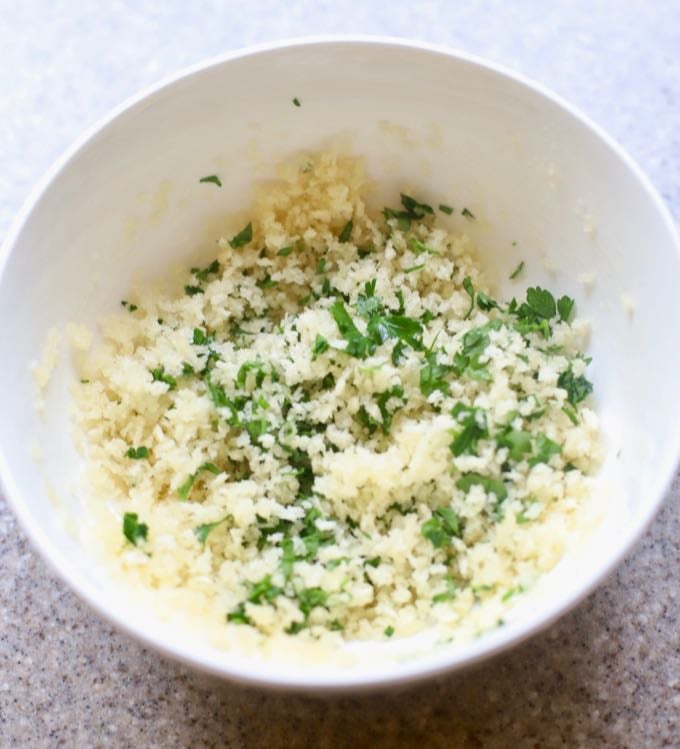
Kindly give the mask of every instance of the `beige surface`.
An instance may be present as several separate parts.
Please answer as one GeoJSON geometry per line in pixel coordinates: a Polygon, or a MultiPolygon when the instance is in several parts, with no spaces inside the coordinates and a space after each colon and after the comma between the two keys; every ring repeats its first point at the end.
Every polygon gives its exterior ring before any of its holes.
{"type": "Polygon", "coordinates": [[[680,561],[680,478],[676,481],[664,508],[641,543],[617,573],[573,613],[522,647],[462,677],[426,684],[399,695],[390,694],[322,700],[266,694],[216,682],[167,661],[111,630],[53,578],[29,547],[3,502],[0,506],[0,606],[0,748],[13,747],[282,747],[419,747],[544,749],[567,747],[646,749],[677,747],[680,728],[680,607],[677,578],[680,561]]]}

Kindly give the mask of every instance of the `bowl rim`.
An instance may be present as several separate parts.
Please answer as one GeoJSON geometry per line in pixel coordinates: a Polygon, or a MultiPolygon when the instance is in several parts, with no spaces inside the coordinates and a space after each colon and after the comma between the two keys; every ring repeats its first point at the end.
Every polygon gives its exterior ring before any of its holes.
{"type": "MultiPolygon", "coordinates": [[[[622,535],[615,554],[584,578],[579,589],[542,610],[532,621],[515,625],[509,624],[472,643],[466,651],[426,658],[420,657],[387,668],[381,663],[369,674],[353,675],[351,667],[329,679],[321,672],[300,677],[293,671],[275,674],[252,663],[244,667],[213,663],[201,654],[163,640],[137,623],[131,623],[107,601],[105,592],[83,577],[46,533],[32,522],[6,456],[0,445],[0,482],[9,505],[35,548],[51,569],[94,611],[118,630],[167,657],[198,670],[240,684],[290,692],[338,693],[393,688],[463,670],[512,648],[545,629],[584,600],[621,562],[646,531],[666,496],[680,461],[680,429],[674,435],[675,444],[657,478],[637,525],[622,535]]],[[[0,280],[16,243],[36,207],[53,182],[74,157],[120,116],[157,94],[194,76],[232,61],[297,47],[333,46],[388,47],[452,58],[521,85],[539,97],[550,101],[593,135],[625,165],[650,199],[680,256],[680,239],[672,215],[650,180],[623,147],[581,111],[540,83],[505,66],[452,47],[398,37],[378,35],[332,34],[285,38],[236,49],[182,68],[133,94],[90,125],[53,163],[29,194],[12,223],[0,250],[0,280]]]]}

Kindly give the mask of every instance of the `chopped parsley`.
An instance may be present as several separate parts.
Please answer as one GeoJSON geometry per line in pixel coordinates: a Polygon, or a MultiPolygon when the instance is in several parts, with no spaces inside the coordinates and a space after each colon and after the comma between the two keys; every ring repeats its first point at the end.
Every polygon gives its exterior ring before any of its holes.
{"type": "Polygon", "coordinates": [[[317,333],[312,349],[312,359],[316,359],[320,355],[326,352],[330,347],[328,340],[323,336],[317,333]]]}
{"type": "Polygon", "coordinates": [[[346,243],[350,240],[353,228],[353,221],[349,220],[345,225],[340,234],[338,240],[341,243],[346,243]]]}
{"type": "Polygon", "coordinates": [[[389,638],[390,638],[394,635],[395,631],[394,627],[392,625],[388,625],[384,630],[384,635],[389,638]]]}
{"type": "Polygon", "coordinates": [[[586,399],[593,389],[592,383],[587,380],[584,375],[575,376],[570,367],[559,375],[557,383],[558,387],[566,390],[569,403],[574,406],[586,399]]]}
{"type": "Polygon", "coordinates": [[[138,447],[131,447],[126,451],[125,456],[130,459],[137,460],[147,459],[149,456],[149,451],[148,447],[144,446],[140,446],[138,447]]]}
{"type": "Polygon", "coordinates": [[[426,267],[424,263],[409,267],[405,269],[404,268],[404,273],[408,274],[421,270],[426,267]]]}
{"type": "Polygon", "coordinates": [[[193,473],[189,475],[185,481],[180,486],[177,492],[181,501],[186,501],[196,480],[202,472],[209,472],[217,476],[221,471],[216,465],[210,462],[205,462],[193,473]]]}
{"type": "Polygon", "coordinates": [[[184,286],[184,291],[187,296],[194,296],[200,294],[205,294],[204,290],[199,286],[189,284],[184,286]]]}
{"type": "Polygon", "coordinates": [[[293,103],[295,107],[301,107],[301,103],[298,97],[294,97],[292,100],[292,104],[293,103]]]}
{"type": "Polygon", "coordinates": [[[464,319],[468,319],[473,310],[475,303],[475,291],[470,277],[466,276],[464,279],[462,284],[464,289],[470,298],[470,306],[467,312],[464,317],[464,319]]]}
{"type": "Polygon", "coordinates": [[[565,322],[569,322],[572,314],[575,303],[574,299],[564,295],[557,302],[557,310],[561,321],[565,322]]]}
{"type": "Polygon", "coordinates": [[[199,183],[211,183],[217,185],[218,187],[222,187],[222,183],[219,177],[213,174],[199,179],[199,183]]]}
{"type": "Polygon", "coordinates": [[[471,472],[464,475],[457,480],[456,486],[467,494],[472,486],[478,485],[482,487],[487,494],[494,494],[500,502],[504,500],[508,497],[506,486],[503,481],[485,476],[475,472],[471,472]]]}
{"type": "Polygon", "coordinates": [[[470,220],[475,220],[476,218],[474,214],[467,208],[465,206],[462,211],[462,215],[469,219],[470,220]]]}
{"type": "Polygon", "coordinates": [[[454,431],[454,439],[450,446],[451,450],[456,457],[465,453],[476,454],[479,440],[488,437],[486,413],[482,409],[471,407],[459,402],[454,407],[451,412],[452,417],[463,427],[458,431],[454,431]]]}
{"type": "Polygon", "coordinates": [[[210,533],[216,528],[231,518],[231,516],[227,515],[219,520],[212,522],[199,525],[194,528],[194,532],[198,540],[202,544],[204,545],[210,533]]]}
{"type": "Polygon", "coordinates": [[[246,227],[236,234],[233,238],[229,240],[229,245],[234,249],[238,249],[246,245],[252,241],[252,222],[249,222],[246,227]]]}
{"type": "Polygon", "coordinates": [[[138,513],[125,513],[123,519],[123,534],[128,541],[134,545],[136,545],[147,540],[148,536],[148,525],[139,521],[138,513]]]}
{"type": "Polygon", "coordinates": [[[534,466],[540,463],[547,463],[553,455],[559,454],[562,450],[561,446],[550,439],[544,433],[540,433],[536,436],[535,443],[535,454],[529,461],[530,466],[534,466]]]}
{"type": "Polygon", "coordinates": [[[445,214],[450,215],[452,214],[454,209],[450,206],[445,204],[439,204],[438,208],[441,212],[445,214]]]}
{"type": "Polygon", "coordinates": [[[439,549],[450,543],[452,537],[461,537],[461,525],[459,517],[453,509],[449,507],[442,507],[434,510],[431,518],[424,522],[421,526],[421,534],[430,541],[435,548],[439,549]]]}
{"type": "Polygon", "coordinates": [[[132,313],[138,309],[138,306],[125,300],[121,300],[121,306],[122,306],[132,313]]]}
{"type": "Polygon", "coordinates": [[[290,255],[294,249],[293,246],[286,246],[278,250],[277,255],[278,256],[280,256],[285,257],[290,255]]]}
{"type": "Polygon", "coordinates": [[[172,376],[165,372],[164,367],[161,366],[152,370],[151,369],[151,373],[153,381],[162,382],[168,386],[168,391],[175,390],[177,385],[176,379],[172,376]]]}
{"type": "Polygon", "coordinates": [[[440,391],[446,396],[449,391],[449,383],[447,378],[453,370],[453,366],[438,362],[438,352],[433,350],[425,352],[425,362],[420,371],[419,383],[421,392],[427,397],[436,391],[440,391]]]}
{"type": "Polygon", "coordinates": [[[531,433],[519,430],[515,430],[508,426],[503,429],[500,433],[496,435],[496,442],[499,447],[505,447],[509,449],[508,456],[511,460],[520,461],[528,454],[532,452],[532,437],[531,433]]]}
{"type": "Polygon", "coordinates": [[[213,260],[209,265],[204,268],[191,268],[191,271],[196,277],[199,281],[206,281],[209,275],[217,274],[220,270],[220,264],[218,260],[213,260]]]}
{"type": "Polygon", "coordinates": [[[445,589],[433,596],[432,601],[434,603],[442,603],[451,600],[457,596],[458,588],[450,576],[447,576],[444,581],[445,583],[445,589]]]}
{"type": "Polygon", "coordinates": [[[524,261],[522,260],[516,267],[512,273],[510,274],[509,279],[512,280],[516,279],[518,276],[522,271],[525,265],[524,261]]]}

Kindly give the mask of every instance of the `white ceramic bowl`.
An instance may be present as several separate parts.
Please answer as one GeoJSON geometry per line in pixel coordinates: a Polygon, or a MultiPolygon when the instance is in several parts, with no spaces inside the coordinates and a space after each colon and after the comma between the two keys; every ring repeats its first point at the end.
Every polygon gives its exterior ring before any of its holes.
{"type": "Polygon", "coordinates": [[[325,39],[281,43],[233,54],[195,67],[133,98],[84,136],[61,158],[26,204],[9,235],[1,257],[0,302],[2,366],[0,370],[0,471],[9,501],[40,552],[83,599],[125,631],[165,653],[220,676],[283,688],[326,690],[400,683],[463,667],[514,645],[569,610],[612,570],[644,530],[662,500],[680,453],[680,402],[678,388],[680,253],[674,223],[648,180],[615,143],[570,106],[530,81],[460,53],[388,39],[325,39]],[[95,572],[96,566],[72,537],[79,510],[71,485],[80,460],[71,444],[67,384],[70,375],[67,356],[48,385],[44,420],[33,410],[34,386],[28,364],[39,358],[49,327],[71,321],[93,323],[99,314],[117,309],[134,275],[150,278],[191,253],[224,213],[247,207],[253,182],[272,175],[273,166],[292,151],[321,148],[333,136],[341,136],[346,147],[365,157],[368,171],[392,194],[407,185],[416,195],[470,207],[480,220],[465,226],[477,240],[489,277],[506,293],[508,272],[522,259],[526,264],[525,280],[576,296],[580,315],[592,320],[592,375],[608,451],[597,490],[608,497],[602,522],[590,540],[551,572],[541,598],[516,609],[505,626],[462,647],[421,648],[384,663],[373,659],[371,647],[353,669],[288,666],[221,652],[158,627],[157,623],[133,610],[95,572]],[[206,189],[197,178],[217,171],[222,175],[224,189],[206,189]]]}

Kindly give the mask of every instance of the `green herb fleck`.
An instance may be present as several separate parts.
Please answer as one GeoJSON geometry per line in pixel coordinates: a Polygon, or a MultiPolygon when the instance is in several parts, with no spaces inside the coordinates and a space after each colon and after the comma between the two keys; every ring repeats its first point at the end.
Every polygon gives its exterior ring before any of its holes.
{"type": "Polygon", "coordinates": [[[572,369],[570,368],[560,374],[557,382],[557,386],[567,391],[568,401],[574,406],[586,399],[593,389],[593,385],[582,375],[577,377],[573,373],[572,369]]]}
{"type": "Polygon", "coordinates": [[[390,638],[394,635],[395,631],[394,627],[392,625],[388,625],[385,629],[384,631],[384,635],[389,638],[390,638]]]}
{"type": "Polygon", "coordinates": [[[454,599],[458,592],[458,588],[450,576],[446,576],[445,581],[446,586],[443,592],[433,595],[432,602],[435,603],[441,603],[454,599]]]}
{"type": "Polygon", "coordinates": [[[281,256],[284,257],[288,256],[292,253],[293,249],[293,246],[287,246],[282,248],[277,252],[277,256],[281,256]]]}
{"type": "Polygon", "coordinates": [[[193,285],[184,285],[184,291],[187,296],[194,296],[200,294],[204,294],[204,290],[201,287],[193,285]]]}
{"type": "Polygon", "coordinates": [[[557,302],[557,310],[561,321],[568,323],[571,317],[575,303],[574,299],[564,295],[557,302]]]}
{"type": "Polygon", "coordinates": [[[338,239],[340,243],[346,243],[350,240],[353,228],[353,221],[349,220],[345,225],[340,234],[338,239]]]}
{"type": "Polygon", "coordinates": [[[252,222],[249,222],[246,227],[229,240],[229,245],[234,249],[240,248],[248,244],[252,239],[252,222]]]}
{"type": "Polygon", "coordinates": [[[186,501],[196,480],[201,473],[205,471],[218,475],[221,471],[216,465],[210,462],[206,462],[199,466],[195,472],[188,476],[186,480],[179,487],[177,492],[181,501],[186,501]]]}
{"type": "Polygon", "coordinates": [[[453,208],[451,206],[444,204],[439,204],[438,209],[442,212],[450,216],[453,212],[453,208]]]}
{"type": "Polygon", "coordinates": [[[561,446],[548,438],[545,434],[539,433],[536,438],[535,443],[535,455],[529,461],[529,465],[534,466],[540,463],[547,463],[553,455],[561,453],[561,446]]]}
{"type": "Polygon", "coordinates": [[[141,446],[137,447],[131,447],[126,451],[125,456],[130,459],[136,460],[147,459],[149,455],[149,449],[145,446],[141,446]]]}
{"type": "Polygon", "coordinates": [[[456,487],[467,493],[473,485],[480,485],[487,494],[495,494],[498,500],[503,502],[507,497],[507,490],[504,484],[501,480],[490,478],[477,473],[472,472],[464,475],[457,480],[456,487]]]}
{"type": "Polygon", "coordinates": [[[522,260],[516,267],[509,277],[510,280],[514,280],[521,273],[523,269],[525,264],[523,260],[522,260]]]}
{"type": "Polygon", "coordinates": [[[128,541],[136,546],[139,542],[146,541],[148,537],[148,525],[140,522],[137,513],[125,513],[123,519],[123,534],[128,541]]]}
{"type": "Polygon", "coordinates": [[[476,454],[478,441],[481,439],[488,437],[486,414],[482,409],[471,407],[459,402],[452,409],[451,414],[456,421],[463,426],[462,430],[455,433],[454,439],[450,446],[450,448],[454,455],[459,456],[465,453],[476,454]]]}
{"type": "Polygon", "coordinates": [[[443,507],[435,510],[431,518],[424,522],[421,527],[421,534],[431,542],[435,548],[441,548],[450,542],[451,537],[461,537],[461,527],[459,517],[451,507],[443,507]]]}
{"type": "Polygon", "coordinates": [[[407,274],[413,273],[425,268],[425,264],[424,263],[413,266],[404,269],[404,273],[407,274]]]}
{"type": "Polygon", "coordinates": [[[470,220],[475,220],[476,218],[474,214],[467,208],[463,208],[462,213],[462,215],[469,219],[470,220]]]}
{"type": "Polygon", "coordinates": [[[212,183],[218,186],[218,187],[222,187],[222,183],[220,179],[217,175],[210,175],[205,177],[204,177],[199,180],[200,183],[212,183]]]}
{"type": "Polygon", "coordinates": [[[468,319],[474,308],[475,300],[475,292],[470,276],[466,276],[463,281],[463,287],[466,292],[470,298],[470,306],[467,312],[464,317],[464,319],[468,319]]]}
{"type": "Polygon", "coordinates": [[[294,97],[292,100],[292,104],[293,103],[295,107],[301,107],[301,103],[298,97],[294,97]]]}
{"type": "Polygon", "coordinates": [[[168,386],[168,391],[176,390],[177,383],[175,378],[165,372],[164,367],[161,366],[150,371],[153,381],[157,381],[162,382],[168,386]]]}
{"type": "Polygon", "coordinates": [[[208,537],[211,532],[220,525],[232,517],[228,515],[221,519],[210,523],[202,524],[194,528],[194,532],[198,540],[201,544],[205,544],[208,537]]]}

